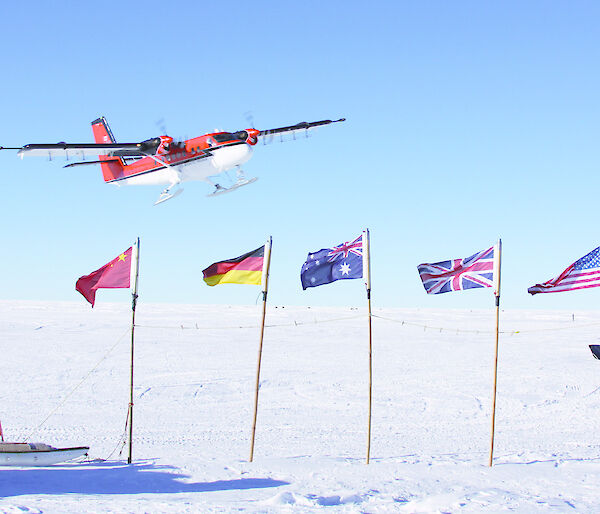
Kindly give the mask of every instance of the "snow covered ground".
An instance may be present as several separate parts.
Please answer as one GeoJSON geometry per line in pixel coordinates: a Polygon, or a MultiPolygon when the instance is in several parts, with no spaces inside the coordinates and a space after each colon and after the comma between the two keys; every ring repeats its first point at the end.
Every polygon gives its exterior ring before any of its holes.
{"type": "Polygon", "coordinates": [[[600,343],[600,312],[501,311],[496,442],[494,467],[488,467],[493,369],[494,311],[373,309],[373,426],[370,464],[366,466],[368,370],[367,319],[363,308],[268,307],[254,463],[248,462],[261,306],[137,305],[133,465],[126,465],[127,447],[122,450],[129,391],[129,304],[103,304],[101,298],[93,310],[85,303],[0,302],[0,418],[7,439],[46,442],[55,446],[90,445],[90,462],[41,468],[0,468],[0,512],[408,512],[600,512],[600,362],[593,358],[587,345],[600,343]]]}

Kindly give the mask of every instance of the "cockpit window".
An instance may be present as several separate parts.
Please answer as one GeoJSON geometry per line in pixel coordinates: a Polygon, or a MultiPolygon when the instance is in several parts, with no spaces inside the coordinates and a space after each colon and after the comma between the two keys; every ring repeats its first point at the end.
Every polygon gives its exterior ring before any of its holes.
{"type": "Polygon", "coordinates": [[[222,133],[220,134],[214,134],[213,137],[217,143],[223,143],[232,141],[239,140],[238,134],[230,133],[222,133]]]}

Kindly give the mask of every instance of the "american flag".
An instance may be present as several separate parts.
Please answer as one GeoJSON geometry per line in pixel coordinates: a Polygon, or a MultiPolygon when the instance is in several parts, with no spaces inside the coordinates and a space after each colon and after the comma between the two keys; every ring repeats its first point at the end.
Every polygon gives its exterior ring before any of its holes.
{"type": "Polygon", "coordinates": [[[473,288],[494,287],[494,259],[495,247],[493,246],[466,258],[450,260],[434,263],[426,263],[418,265],[418,270],[425,289],[428,294],[436,294],[473,288]]]}
{"type": "Polygon", "coordinates": [[[546,282],[528,288],[528,292],[533,295],[538,293],[561,292],[600,286],[600,246],[572,264],[558,276],[546,282]]]}

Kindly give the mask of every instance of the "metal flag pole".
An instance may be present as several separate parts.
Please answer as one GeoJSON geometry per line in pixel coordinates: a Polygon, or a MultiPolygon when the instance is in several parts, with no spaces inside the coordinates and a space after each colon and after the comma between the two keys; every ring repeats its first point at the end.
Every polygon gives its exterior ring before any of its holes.
{"type": "Polygon", "coordinates": [[[368,420],[367,443],[366,464],[369,464],[370,460],[371,432],[372,404],[372,325],[371,302],[371,285],[370,262],[370,237],[369,230],[367,229],[363,231],[363,277],[365,278],[365,282],[367,294],[368,314],[369,349],[369,380],[368,403],[368,420]]]}
{"type": "Polygon", "coordinates": [[[128,413],[129,425],[129,446],[128,463],[132,464],[132,450],[133,428],[133,412],[134,366],[134,344],[135,322],[135,316],[138,293],[139,259],[139,252],[140,240],[138,236],[136,243],[133,246],[131,267],[131,276],[133,277],[132,292],[132,314],[131,337],[131,352],[130,375],[130,397],[128,413]]]}
{"type": "Polygon", "coordinates": [[[262,317],[259,346],[256,377],[254,404],[253,422],[252,426],[251,443],[249,462],[253,462],[257,415],[259,392],[262,351],[264,334],[268,288],[268,284],[272,243],[272,238],[270,235],[264,247],[264,258],[262,278],[262,288],[263,296],[262,317]]]}
{"type": "Polygon", "coordinates": [[[492,403],[491,430],[489,461],[488,465],[492,467],[494,446],[495,426],[496,396],[497,388],[498,349],[499,345],[499,317],[500,295],[501,258],[501,254],[502,244],[500,238],[494,249],[494,285],[495,289],[494,293],[495,297],[496,314],[495,347],[494,372],[493,392],[492,403]]]}

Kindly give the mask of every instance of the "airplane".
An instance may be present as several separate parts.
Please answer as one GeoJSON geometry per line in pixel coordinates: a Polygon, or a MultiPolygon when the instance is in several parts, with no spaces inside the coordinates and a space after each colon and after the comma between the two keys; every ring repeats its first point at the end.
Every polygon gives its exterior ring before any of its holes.
{"type": "Polygon", "coordinates": [[[100,164],[105,182],[120,185],[168,185],[160,194],[155,206],[180,194],[183,190],[181,183],[191,181],[206,181],[216,189],[207,196],[214,196],[229,192],[256,181],[256,177],[246,178],[241,166],[251,158],[254,147],[261,138],[265,144],[277,136],[295,136],[321,126],[345,121],[345,118],[312,122],[301,122],[294,125],[265,130],[250,128],[233,132],[215,132],[176,142],[172,137],[163,135],[135,143],[117,143],[105,118],[101,117],[91,123],[95,143],[80,143],[28,144],[22,147],[0,147],[0,150],[18,150],[18,156],[43,156],[51,159],[56,156],[82,158],[83,162],[68,163],[65,167],[100,164]],[[229,186],[223,186],[211,178],[234,168],[236,169],[236,182],[229,186]],[[87,156],[97,156],[97,160],[85,161],[87,156]]]}

